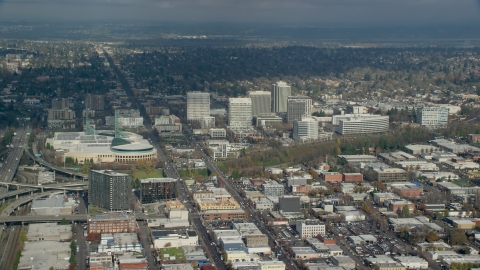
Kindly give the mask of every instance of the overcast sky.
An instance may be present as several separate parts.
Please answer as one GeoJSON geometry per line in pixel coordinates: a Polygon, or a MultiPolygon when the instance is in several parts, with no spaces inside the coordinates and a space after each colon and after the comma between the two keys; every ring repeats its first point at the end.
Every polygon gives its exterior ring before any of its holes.
{"type": "Polygon", "coordinates": [[[474,27],[480,27],[480,0],[0,0],[0,19],[35,20],[39,19],[54,20],[83,20],[87,21],[108,20],[143,20],[205,22],[249,22],[253,23],[268,22],[285,25],[305,25],[322,27],[341,26],[368,26],[372,25],[383,26],[408,25],[470,24],[474,27]]]}

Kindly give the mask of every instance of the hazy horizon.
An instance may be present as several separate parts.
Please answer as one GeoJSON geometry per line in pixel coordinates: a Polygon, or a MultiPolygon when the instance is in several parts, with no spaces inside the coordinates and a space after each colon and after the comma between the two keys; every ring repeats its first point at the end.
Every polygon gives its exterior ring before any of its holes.
{"type": "Polygon", "coordinates": [[[480,23],[480,0],[401,0],[280,0],[245,0],[241,1],[221,0],[70,0],[0,0],[0,19],[5,20],[36,22],[123,22],[160,23],[165,22],[184,23],[238,23],[265,24],[296,27],[424,27],[458,25],[477,27],[480,23]]]}

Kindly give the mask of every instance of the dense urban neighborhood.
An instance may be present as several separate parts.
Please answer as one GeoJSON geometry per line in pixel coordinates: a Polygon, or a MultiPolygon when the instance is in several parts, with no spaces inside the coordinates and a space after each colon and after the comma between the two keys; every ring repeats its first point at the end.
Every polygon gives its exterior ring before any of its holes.
{"type": "Polygon", "coordinates": [[[259,44],[248,46],[178,46],[173,43],[181,39],[208,40],[207,35],[168,38],[169,46],[156,46],[146,42],[60,41],[12,39],[0,40],[0,198],[0,222],[3,226],[0,238],[0,269],[43,269],[282,270],[365,269],[388,270],[425,269],[475,269],[480,267],[480,52],[477,47],[374,46],[259,44]]]}

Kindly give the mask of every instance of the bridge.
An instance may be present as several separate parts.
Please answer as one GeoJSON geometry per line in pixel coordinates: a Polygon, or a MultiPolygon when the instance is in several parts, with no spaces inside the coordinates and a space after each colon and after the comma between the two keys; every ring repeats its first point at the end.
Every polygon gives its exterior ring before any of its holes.
{"type": "MultiPolygon", "coordinates": [[[[70,222],[87,222],[90,215],[82,214],[73,214],[71,215],[59,215],[51,216],[53,215],[37,216],[33,215],[21,216],[0,216],[0,224],[26,224],[35,223],[60,222],[64,219],[70,222]]],[[[143,221],[150,218],[157,218],[157,216],[150,216],[142,214],[134,214],[136,221],[143,221]]]]}
{"type": "Polygon", "coordinates": [[[21,189],[13,191],[8,192],[6,193],[0,194],[0,200],[3,202],[5,202],[5,200],[11,197],[16,197],[17,200],[18,198],[18,196],[21,195],[29,193],[30,193],[31,196],[33,192],[37,191],[37,189],[29,188],[24,188],[26,189],[21,189]]]}
{"type": "Polygon", "coordinates": [[[1,216],[9,217],[10,213],[11,214],[21,206],[26,204],[32,201],[33,200],[47,196],[51,196],[50,195],[62,193],[61,191],[51,191],[40,194],[37,194],[24,197],[20,198],[20,199],[13,202],[9,205],[6,208],[0,215],[1,216]]]}
{"type": "Polygon", "coordinates": [[[84,180],[88,178],[88,175],[70,170],[68,169],[56,166],[53,165],[38,157],[37,157],[33,154],[33,150],[29,149],[29,150],[25,152],[29,158],[41,165],[55,171],[70,175],[71,175],[75,178],[78,177],[84,180]]]}
{"type": "MultiPolygon", "coordinates": [[[[43,193],[44,189],[47,189],[63,190],[70,191],[79,191],[84,190],[83,186],[88,186],[88,182],[71,182],[63,183],[48,185],[40,185],[28,184],[20,183],[4,182],[0,182],[0,186],[2,185],[7,187],[7,189],[11,186],[16,186],[18,190],[20,186],[21,187],[26,187],[32,189],[32,188],[36,189],[40,189],[43,193]]],[[[2,196],[6,194],[1,194],[3,195],[0,195],[1,200],[2,196]]]]}

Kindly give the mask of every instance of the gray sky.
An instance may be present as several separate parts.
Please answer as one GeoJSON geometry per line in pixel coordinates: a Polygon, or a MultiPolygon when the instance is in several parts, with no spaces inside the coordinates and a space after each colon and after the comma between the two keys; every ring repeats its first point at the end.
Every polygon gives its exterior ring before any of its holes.
{"type": "Polygon", "coordinates": [[[9,19],[32,20],[40,19],[69,20],[83,20],[88,21],[95,20],[147,20],[205,22],[215,21],[238,22],[268,22],[289,25],[336,26],[365,26],[372,25],[385,26],[408,25],[462,24],[471,23],[474,28],[480,26],[480,0],[0,0],[0,19],[9,19]]]}

